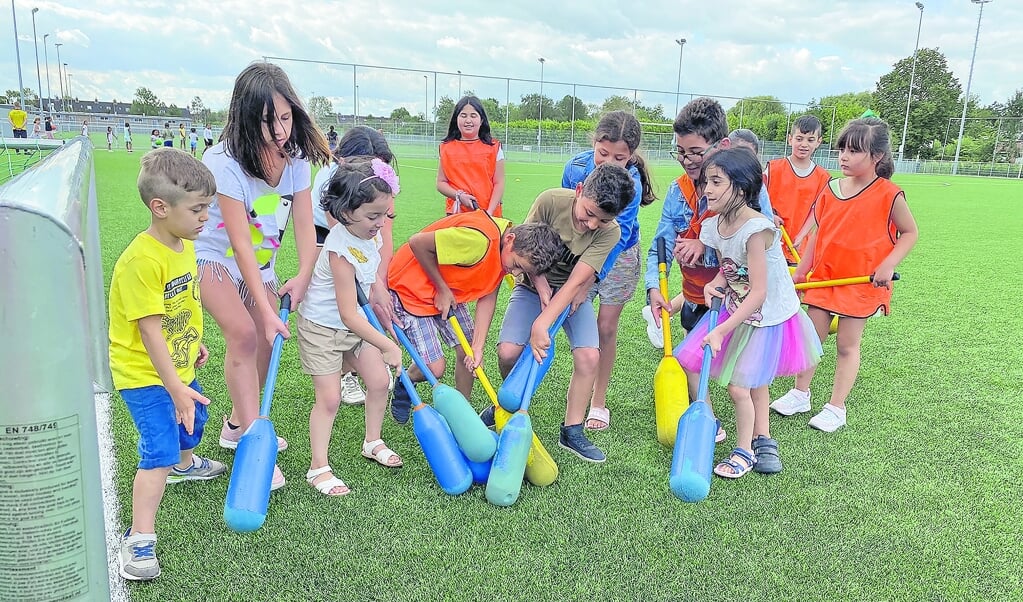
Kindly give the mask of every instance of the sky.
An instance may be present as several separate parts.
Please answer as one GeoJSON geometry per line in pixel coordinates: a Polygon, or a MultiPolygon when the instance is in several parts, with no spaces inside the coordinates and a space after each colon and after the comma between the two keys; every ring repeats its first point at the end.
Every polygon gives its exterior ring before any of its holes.
{"type": "MultiPolygon", "coordinates": [[[[227,106],[235,75],[250,62],[269,56],[299,60],[275,60],[288,72],[301,97],[328,96],[337,112],[351,113],[357,98],[360,115],[387,115],[399,105],[418,115],[441,95],[457,98],[461,89],[507,102],[538,91],[542,71],[544,94],[556,100],[573,92],[587,103],[597,103],[610,94],[634,95],[644,105],[662,104],[669,116],[693,94],[721,97],[727,109],[738,97],[770,94],[797,107],[822,96],[868,90],[901,59],[912,56],[921,13],[910,0],[720,0],[716,2],[676,0],[558,2],[530,0],[457,4],[427,0],[276,0],[74,0],[13,0],[17,37],[9,8],[0,14],[0,90],[18,88],[14,41],[18,40],[24,86],[38,89],[31,9],[38,6],[35,18],[43,96],[47,96],[46,59],[48,54],[52,96],[59,96],[55,42],[61,43],[60,60],[67,64],[73,96],[84,99],[131,101],[138,86],[150,88],[164,103],[187,107],[195,95],[213,110],[227,106]],[[393,68],[356,67],[354,82],[352,64],[393,68]]],[[[1023,85],[1023,0],[993,0],[984,7],[971,92],[983,104],[1004,101],[1023,85]]],[[[924,0],[920,48],[938,48],[965,89],[979,11],[976,0],[924,0]]]]}

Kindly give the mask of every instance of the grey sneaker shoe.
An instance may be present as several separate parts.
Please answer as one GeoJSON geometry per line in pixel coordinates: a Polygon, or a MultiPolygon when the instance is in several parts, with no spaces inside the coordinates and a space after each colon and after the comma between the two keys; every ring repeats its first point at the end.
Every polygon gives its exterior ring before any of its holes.
{"type": "Polygon", "coordinates": [[[155,553],[155,546],[157,539],[155,534],[143,534],[137,533],[129,536],[130,527],[122,537],[119,554],[120,566],[120,573],[123,578],[130,580],[152,580],[159,576],[161,572],[160,566],[155,553]]]}
{"type": "Polygon", "coordinates": [[[347,405],[361,405],[365,404],[366,398],[365,392],[362,388],[356,375],[352,372],[348,372],[343,375],[341,379],[341,402],[347,405]]]}
{"type": "Polygon", "coordinates": [[[223,463],[193,454],[192,461],[192,465],[187,469],[181,470],[176,467],[172,467],[170,472],[167,477],[166,484],[174,484],[192,480],[209,480],[218,477],[226,472],[226,467],[223,463]]]}
{"type": "Polygon", "coordinates": [[[591,442],[584,433],[582,424],[567,426],[562,424],[560,433],[559,446],[563,447],[576,455],[581,459],[588,462],[597,463],[601,463],[605,461],[606,457],[604,453],[591,442]]]}

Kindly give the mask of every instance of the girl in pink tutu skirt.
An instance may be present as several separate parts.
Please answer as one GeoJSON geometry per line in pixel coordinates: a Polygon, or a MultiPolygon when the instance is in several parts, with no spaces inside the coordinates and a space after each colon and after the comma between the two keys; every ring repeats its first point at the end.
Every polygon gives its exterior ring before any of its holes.
{"type": "Polygon", "coordinates": [[[714,468],[715,474],[727,478],[738,478],[753,470],[763,473],[779,473],[782,468],[777,441],[770,437],[768,418],[770,400],[768,386],[775,377],[795,374],[817,364],[823,351],[812,323],[801,308],[779,243],[780,233],[760,211],[758,197],[762,182],[762,171],[758,159],[746,148],[720,150],[705,161],[703,172],[708,209],[716,214],[704,223],[699,240],[717,252],[721,268],[717,277],[704,288],[708,306],[714,297],[723,297],[718,325],[708,333],[709,312],[675,349],[675,356],[690,377],[696,379],[702,363],[704,345],[709,344],[712,351],[711,376],[726,386],[735,406],[737,442],[729,457],[714,468]]]}

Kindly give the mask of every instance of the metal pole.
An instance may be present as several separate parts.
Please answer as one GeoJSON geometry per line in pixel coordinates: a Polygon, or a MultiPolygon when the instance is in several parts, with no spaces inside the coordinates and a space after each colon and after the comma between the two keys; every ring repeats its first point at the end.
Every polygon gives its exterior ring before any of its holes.
{"type": "Polygon", "coordinates": [[[353,71],[353,126],[357,124],[358,109],[357,100],[357,92],[358,88],[357,83],[357,76],[356,72],[357,68],[354,64],[352,65],[353,71]]]}
{"type": "Polygon", "coordinates": [[[17,25],[16,13],[15,9],[14,0],[12,0],[11,3],[12,13],[14,28],[14,35],[16,51],[17,68],[18,72],[19,94],[22,108],[24,109],[26,106],[24,95],[24,88],[22,78],[22,73],[20,61],[20,48],[18,40],[17,25]]]}
{"type": "Polygon", "coordinates": [[[899,161],[904,159],[905,142],[907,137],[909,113],[915,76],[915,71],[918,55],[919,42],[922,25],[922,20],[924,5],[920,2],[916,2],[915,4],[919,10],[919,14],[918,29],[911,70],[911,76],[907,100],[903,130],[899,150],[899,161]]]}
{"type": "Polygon", "coordinates": [[[71,87],[71,74],[67,70],[67,66],[65,63],[65,72],[67,79],[67,87],[70,105],[71,107],[71,111],[74,111],[74,106],[72,98],[71,87]]]}
{"type": "Polygon", "coordinates": [[[48,67],[48,54],[47,39],[50,34],[44,34],[44,60],[47,83],[47,98],[50,103],[50,107],[46,109],[48,110],[52,109],[53,104],[52,99],[52,94],[50,82],[50,77],[48,67]]]}
{"type": "Polygon", "coordinates": [[[739,129],[743,128],[744,110],[744,98],[740,100],[740,114],[739,129]]]}
{"type": "Polygon", "coordinates": [[[992,164],[994,164],[996,160],[997,152],[997,148],[1002,122],[1002,118],[999,118],[997,127],[996,136],[994,143],[993,151],[992,156],[992,164]]]}
{"type": "Polygon", "coordinates": [[[992,0],[970,0],[974,3],[980,5],[974,45],[971,60],[967,86],[964,99],[964,103],[955,155],[952,168],[952,175],[956,175],[958,170],[958,165],[969,99],[969,95],[972,82],[972,77],[977,47],[979,39],[979,33],[983,11],[983,6],[992,0]]]}
{"type": "Polygon", "coordinates": [[[541,66],[541,70],[539,90],[538,109],[538,130],[537,139],[538,161],[542,140],[542,112],[544,67],[545,59],[539,56],[538,60],[541,66]]]}
{"type": "Polygon", "coordinates": [[[576,97],[576,84],[573,84],[572,93],[571,125],[571,132],[570,145],[574,148],[575,117],[576,97]]]}
{"type": "Polygon", "coordinates": [[[458,99],[460,100],[462,96],[462,72],[459,70],[457,70],[458,78],[458,99]]]}
{"type": "MultiPolygon", "coordinates": [[[[434,100],[433,105],[435,113],[438,108],[438,95],[437,76],[437,72],[435,71],[433,72],[434,80],[434,84],[433,88],[434,92],[434,100]]],[[[433,134],[435,143],[437,139],[437,127],[439,119],[439,116],[435,116],[433,124],[433,134]]]]}
{"type": "Polygon", "coordinates": [[[429,80],[427,75],[423,75],[424,79],[424,85],[425,89],[424,98],[424,121],[429,124],[429,80]]]}
{"type": "Polygon", "coordinates": [[[837,110],[837,106],[833,106],[831,125],[831,128],[829,132],[829,155],[830,151],[834,150],[834,145],[835,123],[837,110]]]}
{"type": "Polygon", "coordinates": [[[36,32],[35,15],[39,10],[38,8],[33,8],[31,12],[33,28],[33,38],[35,54],[37,75],[38,99],[39,111],[42,112],[43,108],[43,101],[40,70],[38,54],[38,40],[36,32]]]}
{"type": "Polygon", "coordinates": [[[679,57],[678,78],[677,77],[676,95],[675,116],[677,116],[679,111],[679,101],[681,77],[682,63],[683,52],[684,46],[687,40],[684,38],[675,39],[675,41],[680,47],[679,57]]]}
{"type": "Polygon", "coordinates": [[[510,143],[509,137],[510,127],[510,78],[506,78],[506,92],[505,115],[505,134],[504,139],[506,144],[510,143]]]}
{"type": "Polygon", "coordinates": [[[945,136],[944,136],[942,148],[941,153],[939,157],[939,161],[943,159],[944,151],[947,144],[947,139],[950,128],[951,123],[954,118],[949,118],[947,123],[945,136]]]}
{"type": "Polygon", "coordinates": [[[62,70],[61,65],[62,65],[59,52],[60,54],[59,48],[64,44],[60,43],[55,43],[57,53],[58,63],[58,79],[60,87],[60,97],[61,101],[60,106],[60,111],[64,113],[64,90],[62,70]]]}

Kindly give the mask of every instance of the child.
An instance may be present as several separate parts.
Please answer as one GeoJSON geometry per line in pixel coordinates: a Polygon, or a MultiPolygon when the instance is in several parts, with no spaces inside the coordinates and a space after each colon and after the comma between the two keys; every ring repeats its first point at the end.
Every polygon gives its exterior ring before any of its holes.
{"type": "Polygon", "coordinates": [[[305,301],[300,305],[297,329],[302,370],[312,376],[315,392],[315,403],[310,415],[311,464],[306,476],[307,482],[325,496],[340,496],[349,493],[347,485],[334,475],[327,458],[331,432],[340,401],[340,372],[343,358],[356,369],[367,385],[364,439],[361,454],[388,468],[400,467],[403,461],[381,440],[381,428],[386,405],[390,366],[400,370],[402,355],[397,345],[373,327],[361,311],[357,300],[356,285],[366,294],[376,279],[381,241],[379,233],[387,219],[394,197],[400,190],[396,174],[387,164],[377,159],[363,158],[341,164],[323,191],[320,204],[340,223],[333,226],[318,257],[305,301]]]}
{"type": "MultiPolygon", "coordinates": [[[[318,247],[322,245],[332,226],[338,222],[329,217],[320,204],[322,193],[338,165],[345,157],[368,156],[376,157],[392,167],[396,167],[396,159],[384,136],[378,130],[365,126],[354,126],[346,132],[338,144],[335,136],[335,147],[332,153],[333,161],[329,166],[319,170],[313,182],[311,199],[318,247]]],[[[393,236],[392,232],[394,209],[392,204],[380,234],[382,245],[379,250],[381,258],[376,281],[369,294],[371,305],[383,323],[389,323],[393,318],[391,299],[386,285],[388,268],[393,252],[393,236]]],[[[345,362],[341,379],[341,402],[347,405],[362,405],[366,400],[365,392],[351,368],[345,362]]],[[[393,389],[394,383],[392,378],[389,389],[393,389]]]]}
{"type": "MultiPolygon", "coordinates": [[[[794,245],[798,250],[807,234],[804,227],[812,205],[818,194],[827,184],[831,177],[829,172],[812,161],[812,155],[821,143],[822,124],[815,115],[803,115],[794,121],[787,139],[792,149],[790,156],[769,161],[763,176],[775,211],[774,222],[776,226],[784,226],[794,245]]],[[[796,260],[786,246],[783,250],[789,263],[794,264],[796,260]]]]}
{"type": "Polygon", "coordinates": [[[51,116],[46,116],[44,120],[44,137],[47,139],[54,139],[54,134],[55,128],[51,116]]]}
{"type": "Polygon", "coordinates": [[[586,421],[586,428],[597,431],[608,429],[610,422],[610,412],[606,405],[607,391],[616,356],[617,334],[621,314],[624,306],[633,296],[640,276],[640,265],[638,212],[640,207],[649,205],[656,199],[652,190],[651,178],[644,161],[636,152],[641,142],[642,132],[639,121],[631,114],[624,111],[613,111],[604,115],[598,122],[593,135],[593,149],[581,153],[568,162],[564,170],[562,186],[573,190],[596,166],[606,162],[615,164],[627,169],[635,182],[635,195],[630,203],[616,218],[621,231],[621,238],[612,250],[598,276],[598,281],[590,291],[590,299],[599,295],[600,303],[597,317],[600,357],[593,395],[586,421]]]}
{"type": "Polygon", "coordinates": [[[208,123],[204,125],[203,133],[204,143],[204,153],[206,149],[208,149],[214,145],[213,134],[212,129],[208,123]]]}
{"type": "Polygon", "coordinates": [[[34,139],[40,139],[42,136],[42,126],[40,117],[35,117],[33,121],[33,129],[32,133],[30,137],[34,139]]]}
{"type": "Polygon", "coordinates": [[[501,217],[505,178],[504,154],[499,141],[492,137],[488,118],[480,100],[474,96],[465,96],[455,105],[449,124],[448,134],[443,140],[439,149],[440,160],[437,177],[437,191],[447,197],[445,213],[450,214],[474,209],[474,203],[493,216],[501,217]]]}
{"type": "Polygon", "coordinates": [[[190,129],[189,136],[189,141],[191,153],[194,158],[196,155],[198,140],[198,135],[194,127],[190,129]]]}
{"type": "MultiPolygon", "coordinates": [[[[810,227],[819,227],[809,238],[804,255],[793,276],[795,282],[803,282],[812,271],[814,281],[868,274],[873,274],[873,283],[828,288],[810,289],[804,293],[803,302],[822,342],[827,338],[832,317],[839,316],[836,371],[830,400],[808,425],[826,432],[833,432],[846,424],[846,401],[856,379],[860,362],[860,345],[867,317],[890,314],[891,284],[894,271],[918,240],[917,226],[901,189],[889,180],[893,172],[888,125],[876,117],[852,120],[838,137],[839,162],[844,178],[833,180],[820,194],[810,217],[810,227]]],[[[770,407],[784,416],[811,410],[809,385],[815,370],[811,368],[796,376],[795,387],[773,403],[770,407]]]]}
{"type": "MultiPolygon", "coordinates": [[[[457,360],[454,369],[456,387],[467,399],[471,399],[474,369],[482,363],[485,344],[495,310],[499,288],[505,274],[538,276],[547,273],[564,248],[558,232],[545,223],[530,223],[514,226],[508,220],[491,216],[483,210],[452,214],[424,228],[396,251],[387,274],[395,319],[400,323],[435,377],[442,378],[445,368],[445,358],[439,340],[454,348],[457,360]],[[472,345],[474,361],[467,359],[447,318],[450,314],[457,317],[472,345]],[[475,301],[476,318],[473,322],[468,305],[475,301]]],[[[411,404],[410,395],[404,387],[396,387],[391,412],[397,422],[402,425],[408,421],[411,404]]],[[[408,370],[412,382],[421,382],[426,378],[416,366],[408,370]]]]}
{"type": "Polygon", "coordinates": [[[338,134],[335,130],[335,126],[331,125],[327,134],[327,137],[329,149],[333,152],[337,148],[338,144],[338,134]]]}
{"type": "Polygon", "coordinates": [[[130,153],[133,152],[132,143],[132,135],[130,126],[130,122],[125,122],[123,135],[126,151],[130,153]]]}
{"type": "Polygon", "coordinates": [[[534,357],[539,361],[547,355],[551,342],[547,331],[564,309],[571,307],[573,312],[563,325],[572,348],[573,370],[568,390],[565,420],[562,424],[559,444],[586,461],[599,463],[605,460],[605,454],[588,440],[583,430],[584,413],[592,395],[600,356],[596,319],[592,304],[585,301],[597,275],[620,238],[620,228],[615,219],[634,198],[634,181],[625,169],[612,163],[604,163],[593,170],[587,178],[572,191],[559,188],[542,192],[534,202],[525,221],[549,224],[558,232],[565,247],[547,275],[525,276],[512,292],[501,327],[498,348],[499,372],[506,377],[518,359],[527,343],[531,344],[534,357]]]}
{"type": "Polygon", "coordinates": [[[162,132],[163,146],[173,148],[173,138],[174,136],[170,126],[169,122],[165,122],[164,128],[162,132]]]}
{"type": "MultiPolygon", "coordinates": [[[[205,152],[201,160],[211,169],[217,181],[217,199],[210,209],[210,220],[196,242],[203,306],[222,329],[225,343],[225,381],[233,404],[230,418],[225,415],[219,445],[231,450],[258,414],[260,384],[265,380],[272,342],[278,333],[290,337],[290,331],[278,316],[278,295],[291,294],[293,309],[302,302],[317,257],[310,199],[311,162],[324,164],[329,158],[326,142],[301,103],[283,69],[269,62],[250,63],[236,78],[221,142],[205,152]],[[279,287],[275,267],[276,256],[293,210],[299,275],[279,287]]],[[[284,486],[284,475],[275,467],[273,489],[284,486]]],[[[286,448],[286,441],[278,437],[279,450],[286,448]]]]}
{"type": "Polygon", "coordinates": [[[114,143],[115,139],[114,132],[113,134],[112,126],[108,126],[106,133],[106,143],[107,141],[108,152],[112,152],[112,147],[114,143]]]}
{"type": "Polygon", "coordinates": [[[185,148],[186,133],[185,128],[185,124],[181,122],[178,123],[180,146],[179,144],[180,149],[184,150],[185,148]]]}
{"type": "Polygon", "coordinates": [[[88,120],[83,120],[82,122],[81,133],[82,136],[87,137],[89,136],[88,120]]]}
{"type": "MultiPolygon", "coordinates": [[[[657,327],[661,326],[661,308],[671,311],[670,302],[663,298],[659,290],[657,240],[664,239],[669,252],[665,265],[670,270],[673,257],[679,260],[682,276],[682,289],[685,299],[680,312],[682,329],[690,331],[707,310],[703,289],[718,274],[717,259],[713,249],[707,249],[699,238],[703,221],[715,214],[707,206],[707,200],[697,186],[701,176],[703,164],[713,153],[730,147],[725,111],[716,100],[703,96],[690,102],[680,111],[673,124],[676,150],[673,154],[685,171],[667,190],[662,210],[662,214],[648,252],[645,281],[652,317],[657,327]]],[[[692,379],[688,384],[690,400],[695,399],[698,382],[692,379]]],[[[718,441],[723,440],[725,431],[718,431],[718,441]]]]}
{"type": "Polygon", "coordinates": [[[151,133],[151,148],[153,149],[160,148],[161,144],[162,137],[159,129],[153,129],[151,133]]]}
{"type": "Polygon", "coordinates": [[[184,153],[168,148],[144,156],[138,180],[139,193],[151,213],[151,225],[131,242],[114,265],[110,289],[109,355],[112,377],[139,433],[138,452],[140,457],[132,491],[132,523],[122,537],[120,548],[120,574],[128,580],[151,580],[161,573],[155,551],[155,518],[166,484],[212,479],[226,472],[223,464],[192,453],[202,438],[210,400],[203,396],[194,372],[209,358],[202,341],[203,327],[193,243],[208,218],[208,209],[217,188],[210,170],[184,153]]]}
{"type": "Polygon", "coordinates": [[[766,473],[780,472],[782,467],[775,440],[770,437],[768,420],[770,400],[768,386],[776,376],[794,374],[816,364],[821,356],[821,348],[810,321],[801,308],[780,248],[780,233],[760,211],[757,199],[762,185],[761,165],[754,154],[742,148],[719,151],[704,163],[703,172],[708,209],[716,214],[705,221],[700,236],[702,243],[715,250],[721,267],[719,274],[705,286],[705,299],[709,306],[712,297],[724,297],[717,327],[709,329],[709,316],[705,315],[675,350],[675,355],[691,380],[699,380],[704,345],[710,345],[714,358],[710,374],[726,386],[735,406],[737,443],[729,458],[717,465],[713,471],[724,478],[739,478],[752,469],[766,473]]]}

